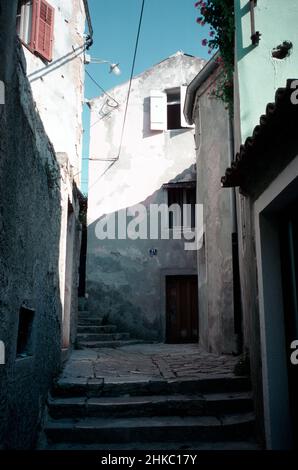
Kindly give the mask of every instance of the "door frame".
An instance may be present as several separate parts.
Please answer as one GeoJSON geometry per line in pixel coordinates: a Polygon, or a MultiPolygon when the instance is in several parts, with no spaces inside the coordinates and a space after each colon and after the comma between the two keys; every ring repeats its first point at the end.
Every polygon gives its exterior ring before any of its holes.
{"type": "Polygon", "coordinates": [[[284,308],[279,246],[279,214],[297,197],[298,187],[298,157],[296,157],[270,185],[254,203],[254,211],[259,299],[259,309],[261,340],[262,370],[265,431],[267,449],[284,449],[291,448],[291,432],[288,384],[287,364],[284,321],[284,308]]]}
{"type": "MultiPolygon", "coordinates": [[[[162,336],[162,342],[166,343],[166,276],[198,276],[197,269],[177,268],[173,268],[171,269],[161,269],[160,274],[160,284],[161,288],[160,292],[161,304],[161,308],[160,313],[161,311],[160,321],[162,336]]],[[[198,312],[198,322],[199,320],[199,310],[198,312]]]]}

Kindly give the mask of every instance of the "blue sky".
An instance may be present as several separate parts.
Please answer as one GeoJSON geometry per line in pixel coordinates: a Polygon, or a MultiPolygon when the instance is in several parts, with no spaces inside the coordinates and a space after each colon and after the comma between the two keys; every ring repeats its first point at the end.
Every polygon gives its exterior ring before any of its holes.
{"type": "MultiPolygon", "coordinates": [[[[134,75],[139,74],[148,68],[180,50],[186,53],[208,59],[207,49],[201,45],[202,38],[207,37],[208,31],[207,26],[203,27],[196,23],[197,11],[194,7],[195,0],[146,0],[134,75]]],[[[92,57],[120,63],[121,75],[117,76],[109,73],[109,68],[107,64],[96,65],[92,64],[86,66],[87,70],[104,89],[108,90],[128,80],[130,75],[136,37],[141,8],[142,0],[89,0],[89,4],[94,31],[94,43],[89,52],[92,57]]],[[[83,119],[84,125],[82,187],[83,193],[87,192],[88,167],[89,141],[89,108],[85,106],[83,119]]],[[[89,99],[100,95],[101,91],[86,75],[85,82],[85,97],[89,99]]]]}

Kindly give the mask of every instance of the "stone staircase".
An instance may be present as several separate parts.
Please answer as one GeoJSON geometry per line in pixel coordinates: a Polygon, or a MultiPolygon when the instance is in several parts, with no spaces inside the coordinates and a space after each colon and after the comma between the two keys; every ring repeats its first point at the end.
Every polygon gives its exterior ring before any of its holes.
{"type": "Polygon", "coordinates": [[[56,383],[48,403],[48,417],[45,428],[46,443],[42,448],[55,449],[143,449],[184,449],[188,448],[199,449],[257,449],[253,439],[255,420],[249,378],[235,376],[180,380],[154,380],[130,382],[106,382],[102,379],[93,379],[83,382],[78,379],[61,379],[56,383]]]}
{"type": "Polygon", "coordinates": [[[78,323],[76,349],[89,348],[104,348],[117,347],[125,345],[134,344],[139,341],[131,340],[130,337],[130,333],[125,333],[117,332],[117,327],[114,325],[106,324],[104,317],[90,313],[88,309],[88,301],[82,298],[79,304],[78,323]]]}

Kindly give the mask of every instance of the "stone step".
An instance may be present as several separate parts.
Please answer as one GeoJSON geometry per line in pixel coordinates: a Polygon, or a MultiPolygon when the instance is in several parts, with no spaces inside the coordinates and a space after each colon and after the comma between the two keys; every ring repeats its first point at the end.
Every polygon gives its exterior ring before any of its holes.
{"type": "Polygon", "coordinates": [[[93,325],[79,325],[77,330],[79,334],[85,334],[94,333],[92,334],[99,333],[97,334],[106,333],[115,333],[117,329],[118,328],[114,325],[105,325],[101,326],[93,325]]]}
{"type": "Polygon", "coordinates": [[[115,418],[84,418],[79,420],[75,419],[48,420],[45,430],[47,436],[50,441],[57,442],[104,443],[112,443],[165,441],[163,442],[196,440],[205,441],[216,441],[220,440],[224,441],[234,439],[243,439],[251,436],[254,430],[255,418],[253,413],[245,413],[241,414],[228,414],[219,418],[212,416],[184,417],[177,416],[165,417],[155,417],[125,418],[121,419],[115,418]]]}
{"type": "Polygon", "coordinates": [[[105,326],[107,325],[102,325],[102,318],[93,318],[87,317],[85,318],[78,318],[78,325],[81,326],[105,326]]]}
{"type": "Polygon", "coordinates": [[[88,342],[99,342],[104,341],[102,342],[113,341],[126,341],[130,339],[130,334],[128,333],[87,333],[83,334],[79,333],[77,336],[77,340],[79,343],[88,342]]]}
{"type": "Polygon", "coordinates": [[[139,340],[123,340],[115,341],[117,340],[113,341],[78,341],[77,346],[79,349],[82,348],[119,348],[123,346],[126,346],[143,343],[139,340]]]}
{"type": "Polygon", "coordinates": [[[143,380],[137,379],[134,381],[121,379],[107,379],[67,378],[60,378],[56,383],[53,389],[53,396],[68,397],[114,397],[126,395],[135,396],[150,396],[154,395],[189,394],[225,393],[246,392],[250,391],[250,381],[248,377],[225,376],[223,377],[215,376],[201,379],[189,379],[183,380],[179,379],[161,380],[163,379],[143,380]]]}
{"type": "Polygon", "coordinates": [[[251,393],[247,392],[241,392],[239,393],[231,393],[196,395],[182,395],[175,394],[171,395],[157,396],[116,397],[88,398],[81,397],[75,398],[50,398],[48,401],[49,413],[51,417],[55,419],[64,418],[87,417],[116,417],[159,416],[198,416],[217,415],[229,413],[253,412],[253,405],[251,393]]]}
{"type": "MultiPolygon", "coordinates": [[[[213,451],[230,451],[234,450],[243,451],[251,451],[262,450],[253,438],[248,438],[244,441],[240,440],[230,441],[231,440],[223,441],[215,440],[211,442],[187,441],[166,442],[162,441],[158,442],[140,442],[118,443],[109,443],[109,451],[126,451],[137,450],[142,451],[157,450],[181,452],[183,454],[187,454],[187,450],[192,451],[196,450],[213,451]]],[[[64,450],[104,451],[108,450],[105,443],[92,443],[90,444],[82,443],[59,442],[49,444],[46,449],[47,451],[56,450],[64,450]]],[[[199,461],[197,457],[197,464],[199,461]]]]}
{"type": "Polygon", "coordinates": [[[82,319],[89,318],[97,319],[102,321],[103,317],[103,315],[101,315],[89,312],[90,311],[80,311],[82,312],[78,312],[78,319],[82,319]]]}

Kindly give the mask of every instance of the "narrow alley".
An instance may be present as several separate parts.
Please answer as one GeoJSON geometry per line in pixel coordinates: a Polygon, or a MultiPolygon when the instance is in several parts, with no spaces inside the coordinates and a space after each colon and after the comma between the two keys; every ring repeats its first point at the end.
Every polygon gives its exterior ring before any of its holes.
{"type": "Polygon", "coordinates": [[[101,465],[120,463],[136,468],[149,459],[148,464],[169,464],[167,450],[177,464],[205,465],[231,463],[252,468],[255,460],[271,468],[293,456],[298,447],[298,13],[298,0],[126,0],[0,0],[0,468],[37,459],[39,464],[87,467],[90,462],[101,465]],[[150,460],[157,450],[158,461],[150,460]]]}

